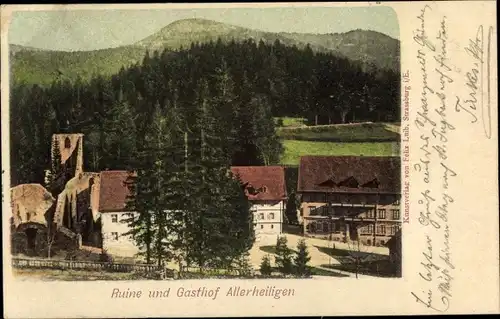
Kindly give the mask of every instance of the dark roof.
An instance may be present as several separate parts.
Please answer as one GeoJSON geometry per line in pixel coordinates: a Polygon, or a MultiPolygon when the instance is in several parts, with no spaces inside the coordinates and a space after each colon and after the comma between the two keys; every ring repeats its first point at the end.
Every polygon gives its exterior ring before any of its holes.
{"type": "Polygon", "coordinates": [[[400,169],[401,165],[400,161],[400,157],[376,157],[354,156],[303,156],[300,160],[298,183],[298,192],[348,192],[371,193],[401,193],[400,169]]]}
{"type": "Polygon", "coordinates": [[[99,206],[99,212],[116,211],[124,211],[126,206],[127,201],[127,197],[130,193],[126,183],[128,177],[131,172],[125,171],[101,171],[100,183],[99,206]]]}
{"type": "Polygon", "coordinates": [[[267,200],[282,200],[286,198],[285,175],[284,167],[279,166],[234,166],[230,168],[234,175],[238,176],[243,183],[246,184],[246,191],[248,199],[252,201],[267,200]]]}

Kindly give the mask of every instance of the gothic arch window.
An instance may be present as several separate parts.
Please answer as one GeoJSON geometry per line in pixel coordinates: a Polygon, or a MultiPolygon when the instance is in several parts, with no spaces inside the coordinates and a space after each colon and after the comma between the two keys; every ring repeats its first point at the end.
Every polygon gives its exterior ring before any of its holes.
{"type": "Polygon", "coordinates": [[[71,142],[68,136],[67,138],[66,136],[64,144],[65,146],[65,148],[70,148],[71,146],[71,142]]]}

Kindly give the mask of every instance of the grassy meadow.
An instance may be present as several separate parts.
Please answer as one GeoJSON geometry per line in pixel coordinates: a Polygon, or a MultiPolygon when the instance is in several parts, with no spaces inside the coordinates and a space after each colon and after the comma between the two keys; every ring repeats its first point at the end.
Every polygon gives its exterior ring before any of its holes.
{"type": "Polygon", "coordinates": [[[298,127],[305,126],[306,121],[307,120],[303,118],[289,117],[275,117],[274,120],[275,120],[275,124],[279,126],[280,127],[288,128],[293,127],[298,127]]]}
{"type": "MultiPolygon", "coordinates": [[[[285,125],[277,130],[278,136],[285,140],[322,141],[325,142],[366,142],[370,141],[377,142],[383,142],[399,140],[399,128],[397,125],[384,123],[356,123],[354,124],[339,124],[329,125],[307,126],[287,126],[285,125]]],[[[288,123],[295,123],[289,120],[288,123]]]]}
{"type": "Polygon", "coordinates": [[[383,156],[399,156],[399,124],[395,123],[366,123],[344,124],[309,126],[304,125],[306,119],[296,118],[281,118],[283,125],[277,129],[278,136],[282,139],[284,148],[284,153],[281,159],[281,164],[286,165],[298,165],[301,156],[310,155],[335,155],[340,156],[344,155],[383,156]]]}

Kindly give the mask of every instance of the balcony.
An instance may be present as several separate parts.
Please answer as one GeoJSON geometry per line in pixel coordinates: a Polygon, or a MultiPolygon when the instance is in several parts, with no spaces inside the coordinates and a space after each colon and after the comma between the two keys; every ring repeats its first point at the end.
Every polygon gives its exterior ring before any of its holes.
{"type": "Polygon", "coordinates": [[[365,208],[363,207],[370,208],[374,208],[378,205],[374,203],[329,203],[328,205],[331,207],[354,207],[365,208]]]}

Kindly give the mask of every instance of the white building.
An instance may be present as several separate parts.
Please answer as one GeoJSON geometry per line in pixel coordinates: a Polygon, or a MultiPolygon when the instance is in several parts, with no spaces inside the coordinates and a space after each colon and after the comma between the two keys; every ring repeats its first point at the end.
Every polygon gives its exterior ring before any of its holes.
{"type": "Polygon", "coordinates": [[[256,241],[259,245],[275,244],[278,236],[282,233],[282,227],[285,209],[286,197],[285,175],[283,166],[247,166],[235,167],[230,169],[245,185],[245,191],[248,198],[252,205],[252,209],[254,216],[254,222],[256,241]]]}
{"type": "Polygon", "coordinates": [[[132,217],[136,218],[139,213],[127,211],[126,206],[129,190],[125,183],[129,175],[127,171],[103,171],[100,178],[99,201],[99,213],[101,220],[102,246],[104,251],[113,256],[128,257],[133,257],[140,251],[132,237],[126,234],[131,230],[127,221],[132,217]]]}
{"type": "Polygon", "coordinates": [[[138,214],[133,212],[106,212],[101,214],[102,232],[102,240],[103,250],[112,255],[124,257],[134,257],[139,251],[139,249],[131,236],[126,234],[131,230],[126,220],[133,216],[137,218],[138,214]]]}

